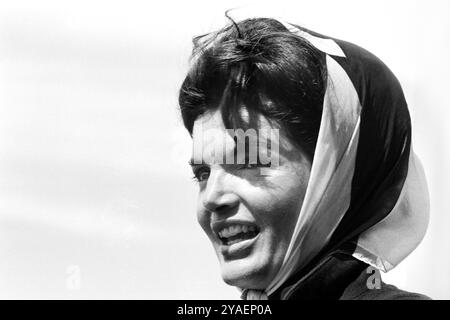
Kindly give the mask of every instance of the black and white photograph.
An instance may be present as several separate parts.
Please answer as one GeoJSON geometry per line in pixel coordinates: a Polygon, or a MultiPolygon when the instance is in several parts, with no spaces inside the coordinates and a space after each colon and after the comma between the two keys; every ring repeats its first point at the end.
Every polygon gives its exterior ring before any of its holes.
{"type": "Polygon", "coordinates": [[[180,301],[196,300],[233,301],[223,306],[225,314],[272,314],[270,300],[450,300],[450,105],[447,97],[450,69],[450,0],[358,1],[354,0],[282,1],[112,1],[0,0],[0,300],[178,300],[174,314],[204,318],[221,311],[180,301]]]}

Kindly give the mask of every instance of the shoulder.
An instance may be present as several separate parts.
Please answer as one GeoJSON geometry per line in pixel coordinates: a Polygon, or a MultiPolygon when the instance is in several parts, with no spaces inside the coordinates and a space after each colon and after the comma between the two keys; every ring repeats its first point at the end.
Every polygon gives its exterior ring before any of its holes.
{"type": "Polygon", "coordinates": [[[378,283],[369,282],[373,280],[372,275],[363,271],[358,278],[347,287],[340,299],[343,300],[431,300],[431,298],[425,295],[417,293],[402,290],[393,285],[387,284],[382,281],[380,276],[378,283]]]}
{"type": "Polygon", "coordinates": [[[381,288],[377,289],[367,289],[363,291],[358,295],[352,298],[352,300],[430,300],[432,299],[422,294],[411,292],[405,291],[398,288],[392,285],[382,283],[381,288]]]}

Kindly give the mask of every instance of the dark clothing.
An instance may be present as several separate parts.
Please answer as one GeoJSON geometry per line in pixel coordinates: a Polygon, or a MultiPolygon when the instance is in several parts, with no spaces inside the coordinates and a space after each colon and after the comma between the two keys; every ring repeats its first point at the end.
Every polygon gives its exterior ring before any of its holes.
{"type": "Polygon", "coordinates": [[[382,282],[379,271],[365,263],[341,251],[329,256],[310,272],[295,283],[291,283],[269,297],[269,299],[312,300],[320,299],[323,300],[431,300],[426,296],[401,290],[394,286],[382,282]]]}
{"type": "Polygon", "coordinates": [[[339,300],[431,300],[430,298],[424,295],[416,293],[409,292],[399,289],[392,285],[387,284],[381,281],[380,286],[371,286],[371,290],[367,284],[368,282],[372,280],[368,278],[371,276],[365,269],[359,276],[356,280],[349,284],[345,290],[339,300]]]}

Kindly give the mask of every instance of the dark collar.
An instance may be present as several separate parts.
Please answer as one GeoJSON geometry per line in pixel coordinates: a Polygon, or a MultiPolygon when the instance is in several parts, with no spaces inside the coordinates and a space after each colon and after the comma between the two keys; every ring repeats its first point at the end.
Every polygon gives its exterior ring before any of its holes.
{"type": "Polygon", "coordinates": [[[353,257],[349,253],[344,250],[338,250],[324,257],[318,264],[307,273],[303,275],[295,275],[283,286],[271,295],[268,299],[295,300],[313,300],[317,299],[326,300],[336,300],[340,298],[345,290],[352,282],[356,280],[363,270],[367,268],[367,264],[353,257]]]}

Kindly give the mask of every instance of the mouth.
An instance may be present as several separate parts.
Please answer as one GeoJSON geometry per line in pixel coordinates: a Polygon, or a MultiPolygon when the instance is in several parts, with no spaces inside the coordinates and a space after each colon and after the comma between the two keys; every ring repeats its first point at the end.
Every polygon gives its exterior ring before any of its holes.
{"type": "Polygon", "coordinates": [[[222,244],[226,246],[230,246],[244,241],[253,239],[259,234],[259,230],[257,226],[250,224],[234,223],[229,225],[218,228],[217,235],[222,244]]]}

